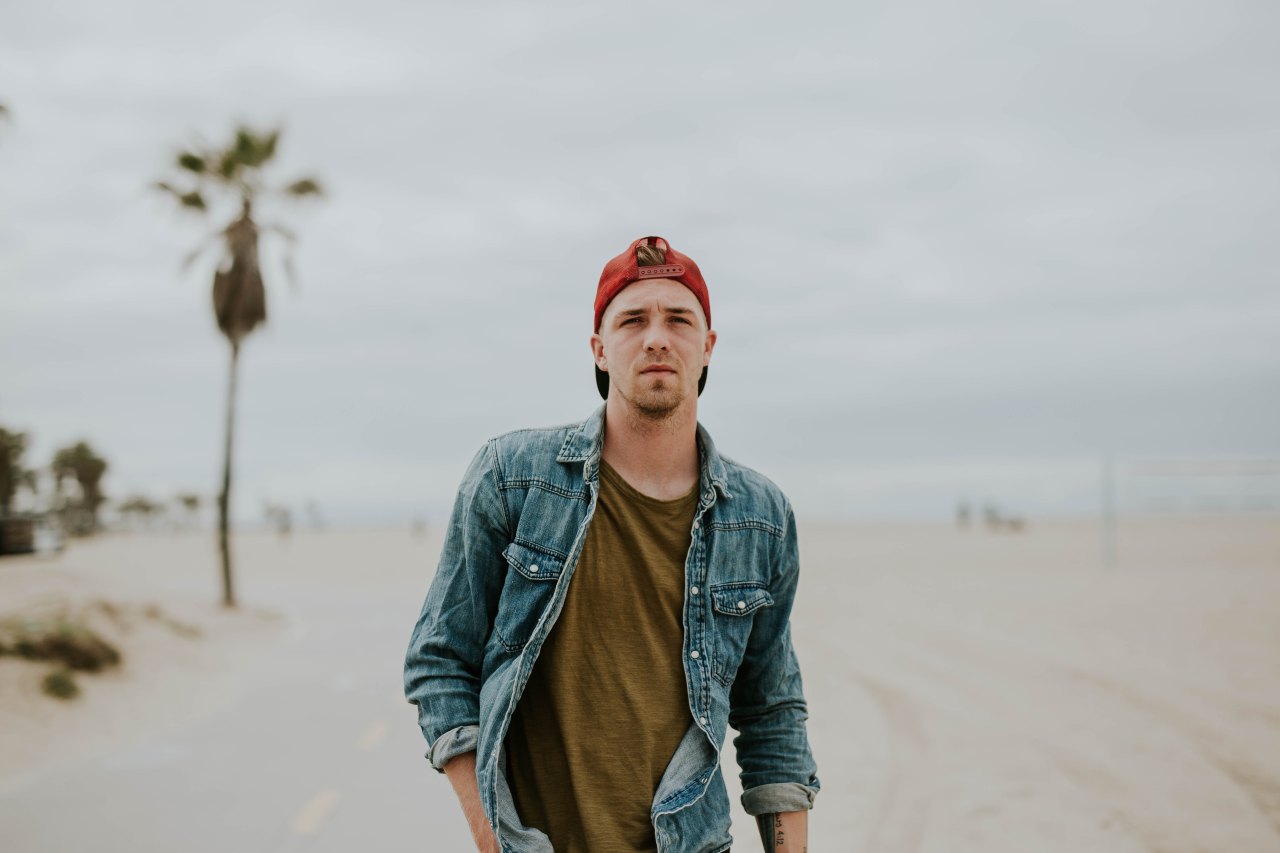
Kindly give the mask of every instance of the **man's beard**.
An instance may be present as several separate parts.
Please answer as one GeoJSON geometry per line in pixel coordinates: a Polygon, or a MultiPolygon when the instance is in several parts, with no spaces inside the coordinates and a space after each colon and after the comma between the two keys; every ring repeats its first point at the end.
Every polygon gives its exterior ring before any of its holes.
{"type": "Polygon", "coordinates": [[[664,421],[672,417],[687,396],[674,381],[664,380],[662,388],[633,389],[632,395],[626,397],[631,404],[637,415],[651,421],[664,421]]]}

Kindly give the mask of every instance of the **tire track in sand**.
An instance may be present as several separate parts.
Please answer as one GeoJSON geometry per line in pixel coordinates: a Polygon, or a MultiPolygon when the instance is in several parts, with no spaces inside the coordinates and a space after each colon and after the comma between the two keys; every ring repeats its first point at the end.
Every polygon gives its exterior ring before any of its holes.
{"type": "MultiPolygon", "coordinates": [[[[973,648],[978,653],[966,655],[969,661],[979,661],[1013,678],[1004,683],[1014,683],[1022,676],[1054,670],[1066,680],[1085,687],[1108,704],[1126,708],[1159,727],[1169,731],[1239,791],[1268,826],[1275,838],[1280,839],[1280,779],[1275,769],[1261,766],[1259,757],[1228,753],[1224,736],[1173,702],[1156,698],[1118,679],[1043,655],[1003,637],[972,632],[944,634],[933,627],[919,627],[910,634],[922,638],[925,649],[898,649],[898,654],[905,664],[937,681],[944,682],[987,707],[997,709],[1004,697],[992,693],[990,684],[980,671],[963,674],[941,666],[927,648],[973,648]]],[[[1125,781],[1106,763],[1037,739],[1035,744],[1063,774],[1086,790],[1110,793],[1100,802],[1114,801],[1125,790],[1125,781]]],[[[1136,816],[1111,807],[1106,808],[1109,820],[1128,829],[1147,844],[1158,844],[1159,831],[1143,827],[1136,816]]],[[[1260,723],[1280,741],[1280,727],[1276,727],[1274,712],[1251,705],[1233,706],[1237,718],[1260,723]]],[[[1182,694],[1196,693],[1203,697],[1206,691],[1182,689],[1182,694]]]]}
{"type": "MultiPolygon", "coordinates": [[[[883,778],[876,782],[876,802],[869,814],[867,832],[862,843],[850,848],[875,853],[915,853],[922,848],[930,810],[931,738],[912,697],[885,679],[855,665],[849,669],[845,685],[866,697],[880,719],[885,737],[886,765],[883,778]]],[[[806,645],[819,647],[824,656],[839,660],[848,660],[847,652],[823,635],[816,632],[806,638],[806,645]]]]}
{"type": "Polygon", "coordinates": [[[853,677],[874,702],[890,735],[888,776],[871,826],[868,850],[889,853],[913,853],[921,849],[928,818],[930,798],[927,790],[921,790],[920,783],[928,780],[930,738],[909,697],[881,680],[856,672],[853,677]]]}

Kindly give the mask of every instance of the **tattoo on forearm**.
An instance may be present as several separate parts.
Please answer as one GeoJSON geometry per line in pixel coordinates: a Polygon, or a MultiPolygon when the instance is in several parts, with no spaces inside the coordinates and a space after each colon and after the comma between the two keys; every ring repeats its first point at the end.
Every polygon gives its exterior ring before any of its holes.
{"type": "Polygon", "coordinates": [[[759,814],[756,819],[762,842],[764,853],[775,853],[785,845],[785,837],[782,827],[781,814],[759,814]]]}

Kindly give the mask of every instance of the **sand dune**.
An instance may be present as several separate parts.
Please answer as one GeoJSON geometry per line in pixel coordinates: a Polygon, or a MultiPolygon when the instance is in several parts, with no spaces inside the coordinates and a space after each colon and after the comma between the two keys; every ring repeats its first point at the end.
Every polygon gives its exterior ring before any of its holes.
{"type": "MultiPolygon", "coordinates": [[[[62,611],[85,623],[124,653],[120,668],[75,677],[83,695],[68,703],[43,696],[38,685],[51,665],[0,656],[0,792],[23,783],[30,776],[78,762],[187,726],[218,710],[235,691],[256,650],[277,641],[285,629],[285,618],[271,610],[251,605],[233,613],[222,610],[213,594],[193,585],[192,556],[208,549],[209,538],[153,539],[107,536],[91,542],[77,543],[62,557],[8,557],[0,562],[0,615],[25,614],[44,616],[62,611]]],[[[210,564],[205,577],[214,578],[211,558],[195,559],[195,564],[210,564]]]]}

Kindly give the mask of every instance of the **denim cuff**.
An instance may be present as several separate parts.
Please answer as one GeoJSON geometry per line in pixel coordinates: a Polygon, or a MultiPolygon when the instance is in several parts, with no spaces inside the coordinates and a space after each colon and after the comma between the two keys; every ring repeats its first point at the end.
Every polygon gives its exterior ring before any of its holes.
{"type": "Polygon", "coordinates": [[[425,756],[439,773],[443,773],[445,764],[452,758],[458,755],[476,750],[478,746],[479,726],[471,724],[459,726],[444,733],[430,746],[425,756]]]}
{"type": "Polygon", "coordinates": [[[765,784],[745,790],[740,798],[745,811],[752,816],[800,811],[811,809],[818,789],[794,782],[765,784]]]}

